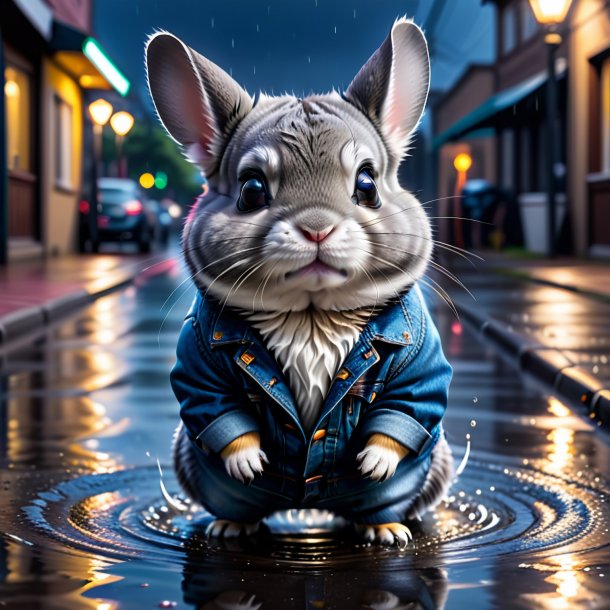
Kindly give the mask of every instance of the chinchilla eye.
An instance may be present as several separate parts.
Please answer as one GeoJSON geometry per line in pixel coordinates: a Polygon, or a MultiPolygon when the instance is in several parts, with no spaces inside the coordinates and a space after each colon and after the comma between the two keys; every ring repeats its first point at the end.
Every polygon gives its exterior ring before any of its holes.
{"type": "Polygon", "coordinates": [[[378,194],[377,188],[370,169],[364,168],[359,171],[356,180],[355,191],[352,200],[356,205],[372,208],[379,208],[381,204],[378,194]]]}
{"type": "Polygon", "coordinates": [[[248,179],[243,183],[237,205],[238,210],[245,212],[252,211],[267,206],[269,197],[265,183],[261,179],[254,177],[248,179]]]}

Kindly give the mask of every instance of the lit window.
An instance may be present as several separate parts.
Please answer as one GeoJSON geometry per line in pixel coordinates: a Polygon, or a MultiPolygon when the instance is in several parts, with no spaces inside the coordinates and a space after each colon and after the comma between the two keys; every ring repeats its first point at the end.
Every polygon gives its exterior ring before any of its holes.
{"type": "Polygon", "coordinates": [[[502,50],[503,54],[507,54],[516,47],[516,16],[514,6],[507,6],[502,13],[502,50]]]}
{"type": "Polygon", "coordinates": [[[8,168],[13,170],[31,171],[31,113],[30,90],[30,79],[28,73],[9,65],[5,70],[5,80],[4,89],[6,108],[7,146],[8,168]]]}
{"type": "Polygon", "coordinates": [[[55,97],[55,118],[54,122],[56,131],[55,138],[55,178],[57,186],[69,189],[73,187],[72,172],[73,149],[72,110],[71,106],[59,97],[55,97]]]}

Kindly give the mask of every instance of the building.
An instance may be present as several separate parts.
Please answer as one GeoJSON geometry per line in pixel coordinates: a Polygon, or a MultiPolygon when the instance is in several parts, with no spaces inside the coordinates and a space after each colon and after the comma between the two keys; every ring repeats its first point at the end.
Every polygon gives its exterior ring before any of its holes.
{"type": "Polygon", "coordinates": [[[5,0],[0,15],[0,72],[3,76],[4,104],[0,103],[0,116],[4,121],[4,133],[0,132],[5,160],[0,163],[0,263],[18,259],[61,254],[74,251],[77,243],[77,208],[83,192],[84,161],[91,158],[91,139],[85,135],[89,131],[85,109],[90,93],[100,89],[120,88],[123,95],[127,93],[124,82],[116,79],[118,70],[104,54],[100,44],[91,36],[92,0],[5,0]]]}
{"type": "MultiPolygon", "coordinates": [[[[563,41],[556,54],[555,68],[558,80],[557,119],[557,161],[553,169],[558,190],[558,243],[560,250],[583,256],[610,253],[610,187],[610,70],[608,60],[610,53],[610,8],[605,0],[574,0],[571,10],[559,30],[563,41]]],[[[439,152],[439,172],[447,171],[449,160],[442,152],[449,146],[467,146],[470,138],[482,129],[488,129],[493,142],[495,169],[491,176],[494,183],[514,192],[518,201],[528,249],[541,252],[546,250],[548,224],[546,215],[548,178],[545,142],[548,131],[546,89],[548,71],[543,29],[536,22],[528,0],[492,0],[496,7],[496,62],[493,66],[493,91],[485,100],[471,109],[464,105],[453,113],[451,124],[439,123],[435,141],[439,152]]],[[[460,107],[459,98],[476,99],[480,97],[480,82],[464,78],[447,93],[441,104],[441,110],[460,107]]]]}

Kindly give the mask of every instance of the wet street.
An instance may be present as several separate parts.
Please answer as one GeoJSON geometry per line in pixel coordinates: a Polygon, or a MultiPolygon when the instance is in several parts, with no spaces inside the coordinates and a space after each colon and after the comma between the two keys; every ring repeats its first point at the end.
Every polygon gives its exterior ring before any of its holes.
{"type": "Polygon", "coordinates": [[[171,436],[178,421],[178,408],[168,383],[178,333],[193,292],[178,267],[102,298],[35,339],[0,355],[0,608],[91,608],[98,610],[154,608],[249,609],[392,609],[535,608],[550,610],[610,607],[610,446],[607,435],[522,378],[466,327],[457,321],[445,303],[432,306],[454,373],[445,427],[457,461],[463,468],[443,505],[414,526],[414,543],[404,552],[361,544],[326,515],[284,513],[269,520],[269,532],[242,542],[208,544],[203,534],[208,518],[196,508],[171,499],[178,492],[169,461],[171,436]]]}

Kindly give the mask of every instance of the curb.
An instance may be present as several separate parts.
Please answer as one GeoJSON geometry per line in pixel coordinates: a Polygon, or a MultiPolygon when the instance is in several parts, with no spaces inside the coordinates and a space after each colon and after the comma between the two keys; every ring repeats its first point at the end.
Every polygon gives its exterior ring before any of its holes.
{"type": "Polygon", "coordinates": [[[0,317],[0,348],[14,341],[61,319],[96,300],[130,284],[143,272],[135,264],[132,270],[121,269],[116,271],[111,278],[101,278],[93,282],[88,289],[82,288],[63,296],[52,299],[40,305],[24,308],[0,317]]]}
{"type": "Polygon", "coordinates": [[[561,350],[554,348],[514,331],[498,320],[481,315],[476,309],[454,299],[455,306],[461,317],[503,354],[513,360],[517,369],[521,372],[527,374],[550,389],[560,398],[574,406],[578,406],[581,414],[596,421],[601,425],[610,425],[610,388],[605,387],[603,382],[575,363],[561,350]]]}

